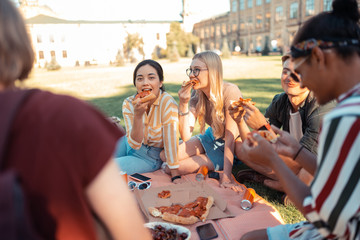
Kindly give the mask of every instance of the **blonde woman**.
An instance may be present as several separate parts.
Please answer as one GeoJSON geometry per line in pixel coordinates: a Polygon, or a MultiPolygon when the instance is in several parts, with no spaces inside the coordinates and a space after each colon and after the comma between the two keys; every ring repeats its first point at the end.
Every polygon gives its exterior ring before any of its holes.
{"type": "Polygon", "coordinates": [[[238,87],[232,83],[223,82],[223,72],[221,59],[217,54],[211,51],[206,51],[196,54],[193,58],[190,67],[186,71],[191,81],[196,81],[196,85],[189,85],[183,86],[179,91],[179,127],[180,135],[183,141],[179,146],[178,157],[180,166],[178,171],[182,174],[186,174],[196,172],[201,165],[206,165],[210,170],[223,171],[220,177],[220,182],[223,187],[233,187],[233,180],[231,176],[234,157],[234,148],[235,140],[239,134],[239,130],[247,132],[248,128],[244,122],[239,125],[242,126],[238,129],[237,124],[229,114],[228,109],[231,100],[238,100],[242,95],[238,87]],[[195,121],[199,122],[201,134],[192,137],[195,121]],[[192,87],[195,91],[191,93],[192,87]],[[205,131],[206,125],[209,126],[205,131]]]}

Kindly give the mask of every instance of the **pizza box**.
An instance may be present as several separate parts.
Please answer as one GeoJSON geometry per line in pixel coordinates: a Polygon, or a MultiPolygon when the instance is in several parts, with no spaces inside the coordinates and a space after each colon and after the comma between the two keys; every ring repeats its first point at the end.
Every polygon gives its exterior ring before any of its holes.
{"type": "Polygon", "coordinates": [[[214,204],[210,210],[207,219],[217,219],[231,217],[235,216],[226,208],[227,204],[225,200],[217,193],[205,182],[193,183],[189,182],[185,183],[165,186],[157,187],[151,187],[145,190],[141,190],[135,189],[134,192],[135,196],[144,215],[147,218],[148,222],[163,221],[161,218],[156,218],[149,214],[148,209],[150,207],[169,206],[173,204],[180,204],[184,205],[197,199],[196,198],[201,196],[204,197],[212,196],[214,199],[214,204]],[[171,197],[166,199],[162,199],[158,197],[158,193],[162,192],[164,190],[169,190],[171,193],[171,197]]]}

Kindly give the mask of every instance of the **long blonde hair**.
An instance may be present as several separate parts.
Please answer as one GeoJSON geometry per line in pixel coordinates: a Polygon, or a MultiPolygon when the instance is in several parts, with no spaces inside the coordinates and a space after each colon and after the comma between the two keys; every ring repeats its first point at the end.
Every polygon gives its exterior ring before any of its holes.
{"type": "MultiPolygon", "coordinates": [[[[219,138],[223,137],[225,128],[224,123],[224,118],[225,120],[223,109],[224,104],[223,101],[223,73],[222,62],[219,56],[215,53],[211,51],[205,51],[197,54],[192,59],[198,59],[204,63],[205,63],[208,69],[209,79],[210,92],[210,96],[209,100],[212,107],[211,110],[211,114],[212,122],[211,126],[213,130],[213,134],[215,138],[219,138]]],[[[198,102],[196,105],[196,110],[198,114],[198,119],[200,126],[200,132],[204,134],[205,128],[205,123],[206,105],[207,97],[201,90],[197,90],[198,98],[198,102]]]]}

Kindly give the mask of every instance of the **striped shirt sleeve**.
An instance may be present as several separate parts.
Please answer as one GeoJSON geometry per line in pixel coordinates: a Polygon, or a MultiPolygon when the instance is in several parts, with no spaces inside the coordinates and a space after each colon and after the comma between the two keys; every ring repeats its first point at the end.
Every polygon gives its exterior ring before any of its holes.
{"type": "Polygon", "coordinates": [[[349,102],[339,105],[335,110],[325,116],[319,142],[318,169],[311,186],[311,195],[304,199],[305,217],[317,228],[321,235],[329,239],[333,238],[344,239],[356,239],[360,237],[359,229],[360,215],[360,146],[360,99],[350,104],[349,102]]]}
{"type": "Polygon", "coordinates": [[[162,114],[161,118],[162,124],[162,131],[164,147],[167,163],[170,169],[175,169],[179,167],[178,156],[179,134],[178,110],[178,107],[174,99],[168,94],[166,92],[161,100],[161,107],[160,111],[162,114]]]}
{"type": "Polygon", "coordinates": [[[132,102],[132,97],[130,97],[124,100],[122,108],[124,121],[125,122],[126,132],[127,139],[130,147],[137,150],[138,148],[139,150],[143,142],[137,142],[133,139],[131,138],[131,134],[132,126],[134,115],[134,108],[132,102]]]}

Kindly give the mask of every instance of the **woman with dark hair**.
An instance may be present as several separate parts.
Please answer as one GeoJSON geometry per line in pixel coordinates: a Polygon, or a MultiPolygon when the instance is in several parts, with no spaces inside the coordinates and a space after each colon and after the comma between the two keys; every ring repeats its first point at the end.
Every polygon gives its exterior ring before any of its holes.
{"type": "Polygon", "coordinates": [[[137,90],[137,94],[129,97],[123,102],[123,115],[127,132],[126,137],[120,140],[118,146],[118,150],[115,156],[118,164],[122,170],[129,174],[151,172],[159,169],[163,163],[159,155],[164,148],[167,159],[167,163],[173,176],[177,176],[178,162],[177,154],[178,148],[178,110],[177,103],[171,95],[164,91],[163,80],[164,82],[163,70],[160,64],[153,60],[144,60],[137,65],[133,74],[133,83],[137,90]],[[138,94],[148,91],[156,97],[148,101],[135,103],[134,100],[138,94]]]}
{"type": "Polygon", "coordinates": [[[292,225],[281,225],[276,227],[254,231],[246,234],[242,239],[360,239],[360,200],[360,56],[360,31],[359,22],[360,16],[357,0],[334,0],[332,11],[322,13],[312,18],[301,27],[295,37],[291,49],[291,53],[295,71],[302,76],[301,85],[306,87],[313,91],[319,103],[324,104],[336,98],[338,104],[334,109],[324,116],[319,139],[318,158],[309,152],[287,133],[273,127],[274,131],[280,135],[274,147],[259,136],[254,134],[247,139],[243,145],[244,151],[257,162],[268,166],[274,170],[290,199],[304,215],[308,221],[292,225]],[[315,177],[311,186],[307,186],[296,177],[279,158],[278,153],[291,157],[315,177]]]}

